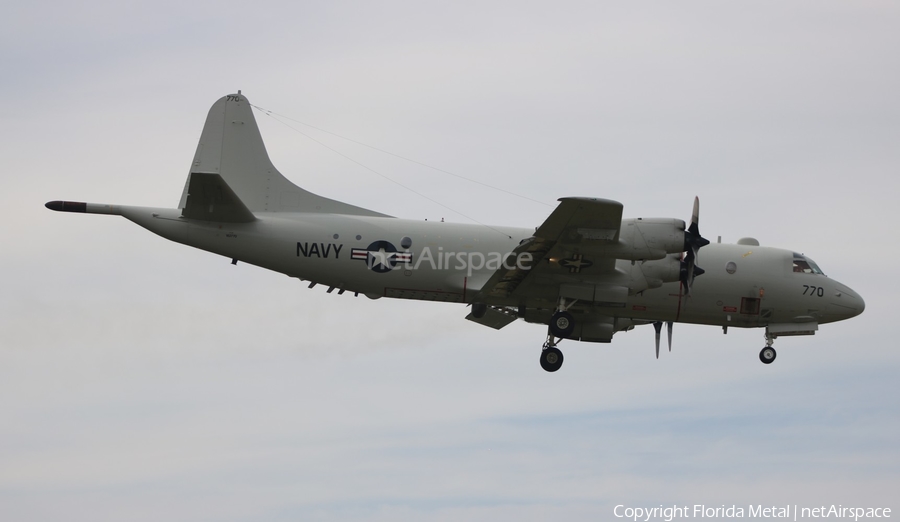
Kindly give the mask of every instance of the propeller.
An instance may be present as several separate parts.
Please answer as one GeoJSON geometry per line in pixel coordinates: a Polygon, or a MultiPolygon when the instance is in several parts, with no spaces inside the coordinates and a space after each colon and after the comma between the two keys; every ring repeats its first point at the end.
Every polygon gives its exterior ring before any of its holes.
{"type": "MultiPolygon", "coordinates": [[[[656,358],[659,359],[659,353],[661,334],[662,327],[663,323],[661,321],[657,321],[653,323],[653,325],[656,331],[655,338],[656,358]]],[[[673,321],[668,321],[666,322],[668,341],[668,346],[669,352],[671,352],[672,342],[672,337],[673,321]]]]}
{"type": "Polygon", "coordinates": [[[659,356],[660,340],[661,336],[662,322],[656,320],[653,324],[655,331],[655,339],[656,357],[658,360],[659,356]]]}
{"type": "MultiPolygon", "coordinates": [[[[686,254],[681,262],[680,271],[680,280],[687,296],[690,296],[694,278],[706,272],[696,264],[699,249],[711,243],[710,241],[702,237],[699,230],[699,197],[695,197],[692,210],[691,223],[684,233],[684,250],[686,254]]],[[[657,321],[653,323],[655,330],[655,344],[656,358],[659,359],[659,351],[663,321],[657,321]]],[[[666,321],[669,353],[672,346],[673,321],[666,321]]]]}
{"type": "Polygon", "coordinates": [[[668,342],[668,351],[671,352],[672,344],[672,340],[673,322],[669,320],[666,324],[667,328],[668,342]]]}
{"type": "Polygon", "coordinates": [[[686,254],[681,264],[680,279],[686,291],[686,295],[690,296],[694,278],[706,272],[696,265],[699,249],[709,244],[710,241],[702,237],[699,230],[699,198],[695,197],[692,213],[691,224],[685,232],[684,241],[684,249],[686,254]]]}

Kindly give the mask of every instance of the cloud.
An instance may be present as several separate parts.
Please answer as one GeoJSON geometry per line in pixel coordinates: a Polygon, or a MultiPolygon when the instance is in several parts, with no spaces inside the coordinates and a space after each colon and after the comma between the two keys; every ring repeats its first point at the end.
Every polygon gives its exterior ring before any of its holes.
{"type": "MultiPolygon", "coordinates": [[[[890,227],[897,221],[898,103],[896,7],[889,3],[745,4],[445,4],[394,3],[125,5],[93,2],[78,7],[23,5],[0,23],[5,70],[0,191],[3,281],[0,314],[0,507],[14,520],[266,519],[385,520],[605,520],[616,504],[853,503],[891,507],[897,483],[896,414],[891,262],[899,255],[890,227]],[[761,331],[676,325],[673,351],[654,360],[651,328],[619,333],[611,345],[564,342],[567,363],[558,374],[545,374],[536,363],[545,330],[519,321],[498,332],[464,321],[464,306],[329,294],[278,274],[165,241],[117,217],[52,214],[42,204],[53,199],[174,207],[210,103],[239,88],[259,105],[292,119],[550,204],[538,205],[297,125],[353,159],[484,224],[529,227],[540,225],[559,196],[586,195],[622,200],[626,217],[688,217],[692,198],[700,194],[703,234],[729,243],[746,236],[811,255],[830,277],[849,284],[866,298],[867,312],[851,321],[823,326],[815,337],[779,339],[776,365],[758,364],[761,331]]],[[[465,221],[256,112],[270,155],[283,174],[315,193],[411,219],[465,221]]]]}

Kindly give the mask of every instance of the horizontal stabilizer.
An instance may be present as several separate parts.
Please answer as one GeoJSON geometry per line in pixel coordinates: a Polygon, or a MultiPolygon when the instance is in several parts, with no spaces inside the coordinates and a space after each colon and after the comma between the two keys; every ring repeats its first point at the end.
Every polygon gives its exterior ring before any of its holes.
{"type": "Polygon", "coordinates": [[[233,223],[249,222],[257,219],[237,196],[219,174],[209,173],[192,173],[188,186],[186,203],[181,214],[186,218],[207,221],[233,223]]]}

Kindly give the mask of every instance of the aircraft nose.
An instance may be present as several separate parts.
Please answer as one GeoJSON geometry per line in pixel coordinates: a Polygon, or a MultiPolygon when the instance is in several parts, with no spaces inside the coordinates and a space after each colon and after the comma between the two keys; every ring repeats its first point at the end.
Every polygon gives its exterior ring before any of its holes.
{"type": "Polygon", "coordinates": [[[838,312],[842,319],[848,319],[860,315],[865,309],[865,302],[861,296],[856,292],[845,286],[839,284],[833,300],[833,309],[838,312]]]}

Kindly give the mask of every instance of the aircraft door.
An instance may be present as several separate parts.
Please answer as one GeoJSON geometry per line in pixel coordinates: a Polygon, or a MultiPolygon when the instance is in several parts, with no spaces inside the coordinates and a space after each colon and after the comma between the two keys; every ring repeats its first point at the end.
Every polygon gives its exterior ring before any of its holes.
{"type": "Polygon", "coordinates": [[[746,295],[741,297],[738,317],[737,322],[743,326],[757,326],[761,324],[761,317],[771,315],[772,311],[768,309],[764,309],[765,303],[764,292],[759,285],[753,285],[746,295]]]}

